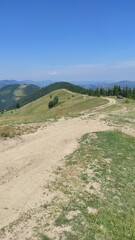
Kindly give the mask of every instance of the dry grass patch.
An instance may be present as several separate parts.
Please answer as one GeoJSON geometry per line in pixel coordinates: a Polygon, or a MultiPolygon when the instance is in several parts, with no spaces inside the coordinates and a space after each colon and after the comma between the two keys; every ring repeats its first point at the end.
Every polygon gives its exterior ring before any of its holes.
{"type": "Polygon", "coordinates": [[[35,132],[40,126],[36,124],[35,125],[25,124],[11,124],[7,125],[1,125],[0,128],[0,137],[5,138],[9,138],[7,137],[11,138],[16,136],[20,136],[21,135],[35,132]]]}

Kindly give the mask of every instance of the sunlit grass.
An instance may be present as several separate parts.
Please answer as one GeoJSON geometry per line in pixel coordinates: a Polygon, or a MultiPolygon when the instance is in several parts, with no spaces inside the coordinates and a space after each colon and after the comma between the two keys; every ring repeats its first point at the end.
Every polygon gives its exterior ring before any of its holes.
{"type": "Polygon", "coordinates": [[[70,200],[60,205],[60,212],[58,216],[55,220],[55,225],[64,229],[64,226],[70,227],[70,231],[63,231],[59,237],[62,239],[73,240],[83,240],[96,239],[105,240],[103,239],[120,240],[135,239],[135,204],[134,200],[135,196],[135,183],[134,179],[135,171],[135,153],[134,149],[135,143],[135,139],[120,132],[101,132],[94,135],[85,134],[81,141],[79,149],[72,154],[67,159],[67,165],[65,169],[59,173],[60,175],[53,187],[58,190],[63,192],[70,200]]]}
{"type": "Polygon", "coordinates": [[[106,99],[98,98],[94,98],[86,96],[79,94],[72,93],[65,90],[57,90],[29,104],[19,109],[11,111],[5,112],[6,113],[0,115],[0,124],[6,124],[21,123],[42,122],[47,121],[45,120],[53,119],[55,120],[63,116],[74,116],[78,114],[82,111],[89,110],[91,110],[98,106],[102,105],[108,102],[106,99]],[[59,103],[54,107],[50,109],[48,109],[48,103],[51,99],[50,100],[50,95],[53,97],[57,95],[59,98],[59,103]]]}

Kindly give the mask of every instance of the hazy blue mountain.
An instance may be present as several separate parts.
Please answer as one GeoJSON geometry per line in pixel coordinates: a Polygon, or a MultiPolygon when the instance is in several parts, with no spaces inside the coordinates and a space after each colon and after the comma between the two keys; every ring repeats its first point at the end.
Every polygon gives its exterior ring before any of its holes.
{"type": "Polygon", "coordinates": [[[94,89],[102,87],[106,89],[114,87],[116,85],[121,87],[122,88],[127,86],[128,87],[132,89],[133,88],[135,88],[135,81],[123,80],[125,81],[110,82],[109,83],[105,82],[98,82],[92,83],[83,81],[85,82],[81,83],[78,83],[79,86],[89,89],[94,89]]]}
{"type": "Polygon", "coordinates": [[[114,83],[112,83],[108,86],[112,86],[117,85],[123,88],[124,87],[135,88],[135,81],[123,80],[125,81],[121,81],[114,83]]]}
{"type": "Polygon", "coordinates": [[[40,87],[45,87],[55,82],[56,81],[48,80],[44,80],[40,81],[39,79],[39,81],[31,80],[21,80],[23,81],[18,81],[18,83],[25,84],[32,84],[36,85],[40,87]]]}
{"type": "Polygon", "coordinates": [[[88,81],[79,82],[75,81],[75,82],[70,81],[71,83],[84,88],[89,89],[96,89],[99,85],[99,83],[95,83],[88,81]]]}
{"type": "Polygon", "coordinates": [[[0,80],[0,88],[5,87],[3,86],[9,85],[18,84],[18,81],[14,80],[0,80]]]}
{"type": "Polygon", "coordinates": [[[50,80],[46,80],[42,81],[44,80],[40,81],[28,80],[20,80],[22,81],[14,80],[0,80],[0,88],[1,88],[8,85],[21,84],[25,84],[29,85],[31,84],[41,87],[45,87],[55,82],[55,81],[50,80]]]}

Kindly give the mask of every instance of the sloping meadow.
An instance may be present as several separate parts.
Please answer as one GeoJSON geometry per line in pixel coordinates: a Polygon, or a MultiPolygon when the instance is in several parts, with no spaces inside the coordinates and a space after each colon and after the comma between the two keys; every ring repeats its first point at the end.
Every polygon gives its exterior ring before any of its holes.
{"type": "Polygon", "coordinates": [[[68,157],[66,161],[66,165],[65,169],[59,172],[59,176],[53,187],[63,193],[68,200],[60,205],[61,212],[55,220],[54,225],[63,229],[60,239],[81,239],[87,240],[92,239],[98,239],[102,240],[107,239],[121,239],[125,240],[130,239],[135,239],[135,182],[134,178],[135,174],[135,139],[120,132],[114,132],[103,132],[92,134],[88,134],[84,135],[80,142],[80,146],[78,150],[68,157]]]}

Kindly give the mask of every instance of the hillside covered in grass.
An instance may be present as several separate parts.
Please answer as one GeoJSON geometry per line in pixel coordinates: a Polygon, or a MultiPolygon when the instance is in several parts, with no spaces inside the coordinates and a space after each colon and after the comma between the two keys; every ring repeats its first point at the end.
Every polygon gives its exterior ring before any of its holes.
{"type": "Polygon", "coordinates": [[[35,92],[40,89],[39,87],[34,85],[19,84],[15,84],[13,85],[9,85],[5,86],[0,89],[0,111],[6,110],[15,106],[18,101],[22,98],[27,96],[35,92]]]}
{"type": "Polygon", "coordinates": [[[35,92],[28,96],[23,98],[19,101],[20,106],[23,106],[44,96],[52,92],[53,91],[60,89],[66,89],[72,92],[80,93],[82,94],[86,94],[87,92],[87,90],[86,89],[75,85],[67,82],[58,82],[51,84],[46,87],[44,87],[35,92]]]}
{"type": "Polygon", "coordinates": [[[70,239],[81,240],[99,239],[102,240],[120,240],[135,239],[135,210],[134,198],[135,186],[134,176],[135,172],[135,160],[134,162],[135,154],[134,149],[135,139],[120,132],[112,132],[108,131],[106,132],[101,132],[93,134],[85,134],[80,141],[80,147],[74,153],[67,157],[65,169],[58,170],[57,175],[57,180],[50,185],[50,189],[62,192],[64,201],[59,204],[59,200],[57,200],[51,204],[48,208],[51,213],[56,210],[54,209],[59,208],[59,215],[54,220],[54,224],[50,231],[49,227],[43,227],[48,220],[44,219],[44,225],[39,225],[46,238],[56,227],[61,229],[60,239],[72,240],[70,239]]]}
{"type": "Polygon", "coordinates": [[[20,123],[37,122],[41,122],[45,121],[49,119],[57,119],[63,116],[75,116],[79,114],[81,112],[87,110],[91,110],[98,106],[99,106],[108,102],[106,99],[104,99],[96,97],[91,97],[75,93],[70,92],[64,89],[60,89],[52,92],[51,93],[32,102],[20,108],[20,109],[9,111],[5,113],[0,115],[0,124],[11,123],[20,123]],[[51,99],[55,97],[56,96],[58,96],[59,100],[57,104],[57,105],[50,109],[48,108],[48,104],[51,99]]]}

